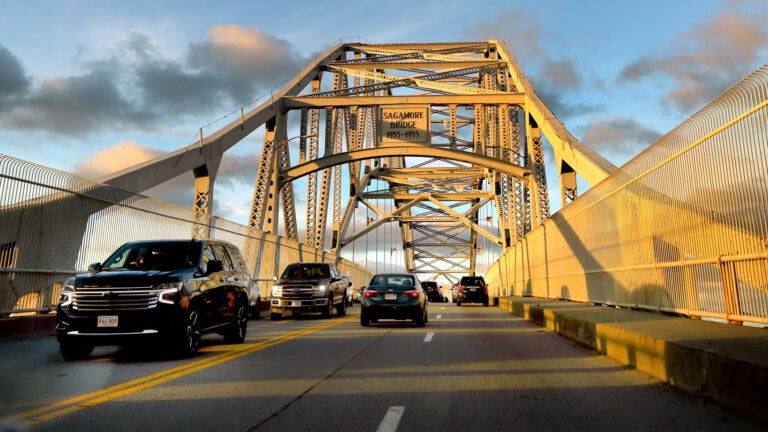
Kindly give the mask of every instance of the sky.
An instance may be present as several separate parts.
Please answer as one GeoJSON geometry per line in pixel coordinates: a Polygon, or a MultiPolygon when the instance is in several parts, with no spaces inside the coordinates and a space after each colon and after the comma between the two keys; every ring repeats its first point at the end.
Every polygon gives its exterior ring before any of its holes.
{"type": "MultiPolygon", "coordinates": [[[[572,134],[619,167],[768,60],[768,0],[678,0],[627,2],[612,0],[519,0],[468,2],[441,0],[371,2],[367,1],[182,1],[0,0],[0,153],[95,179],[196,142],[201,127],[208,135],[229,122],[242,106],[254,106],[292,77],[315,56],[342,39],[372,43],[503,40],[515,56],[537,93],[572,134]]],[[[254,133],[225,155],[217,182],[214,214],[246,224],[262,137],[254,133]]],[[[188,179],[150,190],[146,194],[191,207],[192,188],[188,179]]]]}

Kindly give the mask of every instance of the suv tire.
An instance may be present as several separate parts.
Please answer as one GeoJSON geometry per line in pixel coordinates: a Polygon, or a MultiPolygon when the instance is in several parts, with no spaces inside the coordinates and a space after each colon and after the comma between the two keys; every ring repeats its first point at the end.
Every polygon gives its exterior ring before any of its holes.
{"type": "Polygon", "coordinates": [[[89,357],[92,352],[94,347],[91,345],[82,343],[67,341],[60,341],[60,350],[63,357],[68,361],[81,360],[89,357]]]}
{"type": "Polygon", "coordinates": [[[225,332],[224,337],[226,343],[235,344],[239,344],[244,342],[246,334],[248,321],[245,304],[240,304],[237,309],[230,328],[225,332]]]}
{"type": "Polygon", "coordinates": [[[184,324],[175,342],[177,352],[180,356],[187,357],[194,355],[199,349],[201,335],[200,324],[200,316],[198,311],[194,308],[189,308],[184,319],[184,324]]]}

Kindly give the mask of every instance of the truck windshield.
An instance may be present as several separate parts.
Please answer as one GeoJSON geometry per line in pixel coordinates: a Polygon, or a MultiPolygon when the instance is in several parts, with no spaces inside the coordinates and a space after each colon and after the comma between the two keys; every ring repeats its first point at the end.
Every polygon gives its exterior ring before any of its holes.
{"type": "Polygon", "coordinates": [[[294,264],[288,266],[284,271],[281,277],[282,279],[297,280],[308,280],[326,278],[330,278],[330,271],[328,265],[318,264],[294,264]]]}

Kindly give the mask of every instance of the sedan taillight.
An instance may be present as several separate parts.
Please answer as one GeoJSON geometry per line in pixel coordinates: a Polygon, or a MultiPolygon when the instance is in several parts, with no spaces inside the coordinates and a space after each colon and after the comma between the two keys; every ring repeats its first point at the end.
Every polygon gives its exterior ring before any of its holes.
{"type": "Polygon", "coordinates": [[[413,290],[411,291],[404,291],[403,293],[407,295],[412,298],[417,298],[420,296],[420,292],[417,290],[413,290]]]}
{"type": "Polygon", "coordinates": [[[376,291],[371,290],[367,290],[363,292],[363,296],[366,297],[371,297],[379,293],[376,291]]]}

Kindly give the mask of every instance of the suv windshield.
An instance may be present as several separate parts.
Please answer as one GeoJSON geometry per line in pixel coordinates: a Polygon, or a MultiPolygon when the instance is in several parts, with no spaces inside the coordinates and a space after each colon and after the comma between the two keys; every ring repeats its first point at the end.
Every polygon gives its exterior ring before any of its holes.
{"type": "Polygon", "coordinates": [[[121,269],[156,270],[167,271],[194,267],[198,261],[200,254],[200,243],[194,242],[148,242],[144,243],[131,243],[123,245],[105,261],[102,270],[121,269]]]}
{"type": "Polygon", "coordinates": [[[484,279],[481,277],[470,277],[466,276],[461,279],[461,285],[485,285],[484,279]]]}
{"type": "Polygon", "coordinates": [[[282,279],[293,280],[312,280],[331,277],[329,267],[330,266],[322,264],[292,264],[285,269],[281,277],[282,279]]]}

